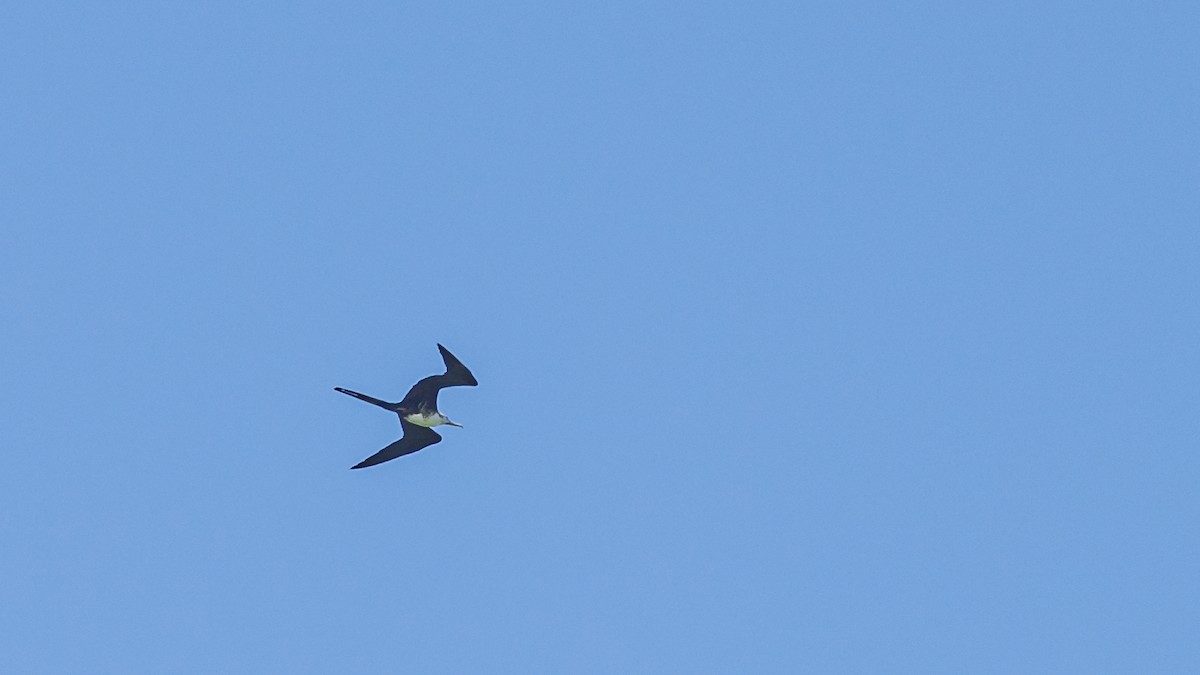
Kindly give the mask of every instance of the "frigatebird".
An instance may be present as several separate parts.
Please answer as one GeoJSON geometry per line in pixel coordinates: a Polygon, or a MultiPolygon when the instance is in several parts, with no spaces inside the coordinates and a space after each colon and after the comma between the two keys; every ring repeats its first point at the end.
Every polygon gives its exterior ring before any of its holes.
{"type": "Polygon", "coordinates": [[[417,382],[399,403],[390,403],[353,391],[339,387],[335,390],[394,412],[399,416],[403,434],[401,438],[351,468],[356,469],[372,466],[412,453],[439,442],[443,439],[432,427],[444,425],[463,427],[437,410],[437,399],[440,389],[455,386],[477,386],[478,382],[470,371],[442,345],[437,344],[447,370],[444,374],[426,377],[417,382]]]}

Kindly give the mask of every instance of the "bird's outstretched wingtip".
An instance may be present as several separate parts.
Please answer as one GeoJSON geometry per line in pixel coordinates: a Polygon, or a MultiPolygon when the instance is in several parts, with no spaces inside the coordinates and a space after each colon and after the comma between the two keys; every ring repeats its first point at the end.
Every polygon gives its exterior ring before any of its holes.
{"type": "Polygon", "coordinates": [[[382,462],[377,461],[376,455],[368,458],[361,461],[349,469],[354,470],[370,467],[382,462]]]}
{"type": "Polygon", "coordinates": [[[442,344],[438,343],[438,347],[446,367],[446,372],[441,386],[478,386],[477,380],[466,366],[446,348],[442,344]]]}

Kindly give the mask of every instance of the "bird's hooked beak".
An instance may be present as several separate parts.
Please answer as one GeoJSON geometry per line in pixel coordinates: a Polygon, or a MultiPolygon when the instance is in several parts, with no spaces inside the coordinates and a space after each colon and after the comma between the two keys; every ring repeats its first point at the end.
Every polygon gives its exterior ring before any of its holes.
{"type": "Polygon", "coordinates": [[[446,423],[447,425],[454,426],[460,428],[465,428],[460,424],[456,422],[447,419],[446,423]]]}

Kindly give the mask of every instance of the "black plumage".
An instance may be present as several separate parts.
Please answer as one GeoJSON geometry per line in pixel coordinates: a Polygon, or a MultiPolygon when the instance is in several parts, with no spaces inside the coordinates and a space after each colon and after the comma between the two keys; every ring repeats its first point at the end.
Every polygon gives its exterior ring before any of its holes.
{"type": "Polygon", "coordinates": [[[417,451],[441,441],[442,437],[430,427],[445,424],[461,426],[442,415],[437,408],[437,397],[441,389],[454,386],[477,386],[478,382],[468,368],[443,346],[437,344],[447,370],[444,374],[426,377],[417,382],[399,403],[391,403],[337,386],[335,390],[394,412],[399,416],[403,434],[401,438],[351,468],[354,469],[369,467],[417,451]]]}

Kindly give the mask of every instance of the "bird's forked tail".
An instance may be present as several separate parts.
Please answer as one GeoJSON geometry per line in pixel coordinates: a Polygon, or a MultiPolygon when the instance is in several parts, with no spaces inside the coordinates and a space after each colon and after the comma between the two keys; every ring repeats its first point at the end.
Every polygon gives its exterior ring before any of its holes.
{"type": "Polygon", "coordinates": [[[394,410],[395,404],[386,402],[357,392],[339,387],[335,387],[335,391],[343,393],[375,405],[390,410],[394,410]]]}

